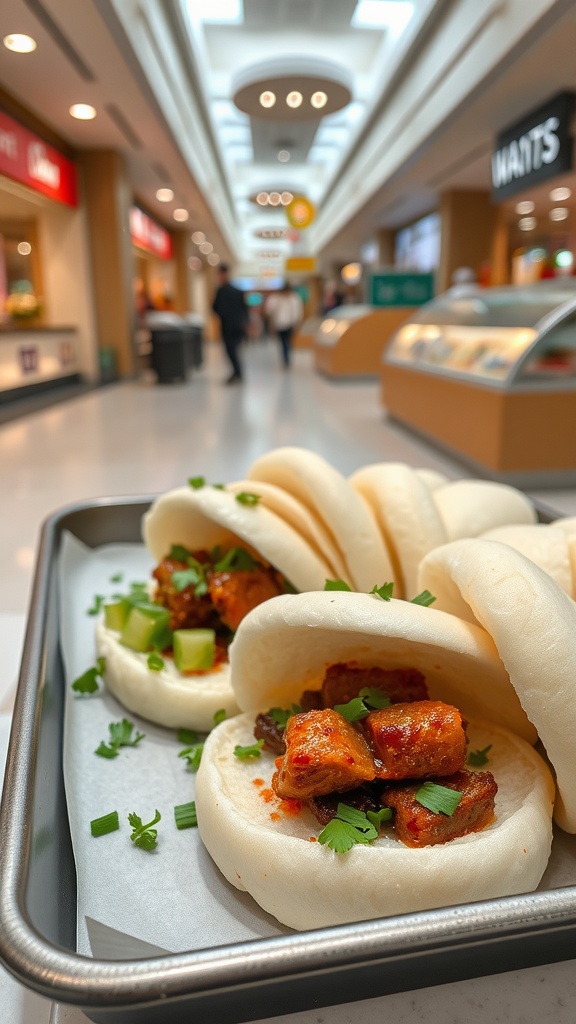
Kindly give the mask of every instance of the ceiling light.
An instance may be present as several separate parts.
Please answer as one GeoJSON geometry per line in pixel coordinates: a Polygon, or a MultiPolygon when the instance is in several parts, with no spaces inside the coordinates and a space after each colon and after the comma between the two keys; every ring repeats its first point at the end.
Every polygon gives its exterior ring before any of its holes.
{"type": "Polygon", "coordinates": [[[553,221],[561,221],[567,219],[569,215],[569,210],[565,207],[554,207],[549,212],[549,218],[553,221]]]}
{"type": "Polygon", "coordinates": [[[292,202],[293,198],[293,194],[288,191],[281,192],[280,201],[283,206],[287,206],[292,202]]]}
{"type": "Polygon", "coordinates": [[[413,14],[414,4],[405,0],[359,0],[350,23],[354,27],[389,29],[397,33],[401,32],[409,22],[413,14]]]}
{"type": "Polygon", "coordinates": [[[81,120],[93,120],[96,116],[96,109],[91,105],[82,103],[72,104],[69,110],[70,115],[75,118],[81,120]]]}
{"type": "Polygon", "coordinates": [[[218,253],[212,252],[207,257],[207,262],[212,266],[217,266],[220,262],[220,258],[218,253]]]}
{"type": "Polygon", "coordinates": [[[193,256],[188,259],[187,263],[189,268],[193,271],[199,271],[202,267],[202,262],[197,256],[193,256]]]}
{"type": "Polygon", "coordinates": [[[342,268],[341,273],[342,280],[349,285],[354,285],[360,282],[362,274],[362,265],[356,261],[351,263],[347,264],[342,268]]]}
{"type": "Polygon", "coordinates": [[[554,262],[558,267],[565,268],[572,267],[574,263],[574,254],[569,250],[564,249],[558,251],[555,256],[554,262]]]}
{"type": "Polygon", "coordinates": [[[30,255],[32,247],[29,242],[22,242],[17,245],[17,250],[20,255],[30,255]]]}
{"type": "Polygon", "coordinates": [[[290,152],[284,149],[278,151],[277,158],[280,162],[288,162],[290,159],[290,152]]]}
{"type": "Polygon", "coordinates": [[[524,217],[519,220],[518,225],[519,229],[523,231],[527,231],[534,230],[537,224],[537,221],[535,217],[524,217]]]}
{"type": "Polygon", "coordinates": [[[269,196],[267,192],[261,192],[256,196],[256,200],[258,204],[263,206],[268,204],[269,196]]]}
{"type": "Polygon", "coordinates": [[[23,53],[28,53],[33,51],[36,49],[37,45],[36,41],[30,36],[25,34],[14,33],[5,36],[3,40],[4,46],[12,52],[23,53]]]}
{"type": "Polygon", "coordinates": [[[269,204],[273,206],[278,206],[281,202],[281,198],[280,193],[274,191],[269,194],[268,199],[269,204]]]}
{"type": "Polygon", "coordinates": [[[196,231],[191,235],[191,239],[195,244],[199,245],[206,240],[205,235],[202,231],[196,231]]]}
{"type": "Polygon", "coordinates": [[[287,94],[286,99],[286,103],[290,108],[295,109],[301,106],[303,99],[302,93],[297,90],[292,90],[287,94]]]}
{"type": "Polygon", "coordinates": [[[172,201],[174,197],[174,193],[171,189],[167,188],[161,188],[156,191],[156,199],[161,202],[168,202],[172,201]]]}
{"type": "Polygon", "coordinates": [[[210,0],[209,4],[198,5],[197,0],[188,0],[188,7],[191,15],[195,15],[201,21],[208,23],[218,23],[241,24],[243,20],[243,7],[242,0],[210,0]],[[196,10],[200,6],[209,8],[205,13],[198,15],[196,10]]]}
{"type": "Polygon", "coordinates": [[[275,93],[270,90],[265,90],[260,94],[259,99],[260,105],[266,109],[270,109],[275,105],[276,101],[276,97],[275,93]]]}
{"type": "Polygon", "coordinates": [[[174,210],[173,215],[174,220],[180,222],[184,222],[188,220],[189,214],[187,210],[182,208],[178,208],[174,210]]]}
{"type": "Polygon", "coordinates": [[[317,91],[312,94],[310,101],[312,106],[316,109],[321,109],[326,105],[328,98],[327,94],[323,91],[317,91]]]}
{"type": "Polygon", "coordinates": [[[213,246],[210,242],[206,241],[199,245],[199,249],[202,254],[207,255],[213,252],[213,246]]]}
{"type": "Polygon", "coordinates": [[[516,213],[520,215],[526,215],[532,213],[535,208],[535,203],[532,201],[521,201],[516,204],[515,209],[516,213]]]}
{"type": "Polygon", "coordinates": [[[554,202],[561,201],[566,201],[571,197],[572,193],[571,189],[567,187],[557,187],[552,190],[549,194],[550,200],[554,202]]]}

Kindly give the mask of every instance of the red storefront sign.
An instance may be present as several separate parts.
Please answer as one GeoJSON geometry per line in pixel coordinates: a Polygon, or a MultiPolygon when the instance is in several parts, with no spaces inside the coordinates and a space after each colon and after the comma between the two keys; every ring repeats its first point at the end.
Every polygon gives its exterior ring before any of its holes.
{"type": "Polygon", "coordinates": [[[130,220],[131,238],[134,245],[147,251],[162,259],[169,260],[172,256],[172,245],[169,233],[157,224],[137,207],[132,207],[130,213],[130,220]]]}
{"type": "Polygon", "coordinates": [[[6,114],[0,111],[0,173],[41,193],[52,199],[67,205],[77,206],[77,192],[76,169],[72,161],[6,114]]]}

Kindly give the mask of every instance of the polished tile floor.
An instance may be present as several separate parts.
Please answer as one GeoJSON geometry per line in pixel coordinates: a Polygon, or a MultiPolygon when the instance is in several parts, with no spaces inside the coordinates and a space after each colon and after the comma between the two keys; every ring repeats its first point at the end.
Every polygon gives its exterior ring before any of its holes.
{"type": "MultiPolygon", "coordinates": [[[[180,485],[191,475],[204,475],[213,482],[241,479],[254,458],[274,446],[297,445],[313,448],[345,474],[373,461],[396,460],[439,469],[452,478],[470,475],[468,469],[387,420],[379,403],[377,382],[342,383],[330,381],[313,372],[311,352],[298,350],[291,371],[281,369],[276,342],[251,343],[245,350],[246,379],[242,386],[223,387],[228,372],[219,343],[207,345],[205,367],[185,384],[159,385],[148,379],[104,387],[0,425],[1,532],[0,537],[0,612],[23,612],[27,608],[40,525],[51,512],[79,500],[107,496],[151,494],[180,485]]],[[[567,514],[576,512],[576,491],[538,492],[538,496],[567,514]]]]}

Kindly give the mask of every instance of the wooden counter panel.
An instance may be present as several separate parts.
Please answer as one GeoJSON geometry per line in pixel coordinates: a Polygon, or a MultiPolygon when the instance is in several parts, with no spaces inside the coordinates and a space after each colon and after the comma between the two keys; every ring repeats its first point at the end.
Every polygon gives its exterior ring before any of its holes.
{"type": "Polygon", "coordinates": [[[314,346],[315,368],[330,376],[378,376],[382,354],[391,336],[410,316],[413,311],[413,307],[393,307],[395,308],[377,310],[352,323],[334,345],[323,345],[315,341],[314,346]]]}

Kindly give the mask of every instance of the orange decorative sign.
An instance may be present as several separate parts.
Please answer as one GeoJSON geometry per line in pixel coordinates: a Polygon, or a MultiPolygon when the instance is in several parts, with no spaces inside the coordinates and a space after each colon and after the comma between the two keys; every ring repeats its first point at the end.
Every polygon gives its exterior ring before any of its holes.
{"type": "Polygon", "coordinates": [[[292,257],[288,257],[285,262],[285,270],[288,272],[302,272],[311,273],[315,271],[317,266],[317,261],[315,257],[294,256],[292,257]]]}
{"type": "Polygon", "coordinates": [[[285,208],[288,220],[292,227],[299,229],[307,228],[314,220],[316,211],[314,206],[305,196],[295,196],[291,203],[285,208]]]}

